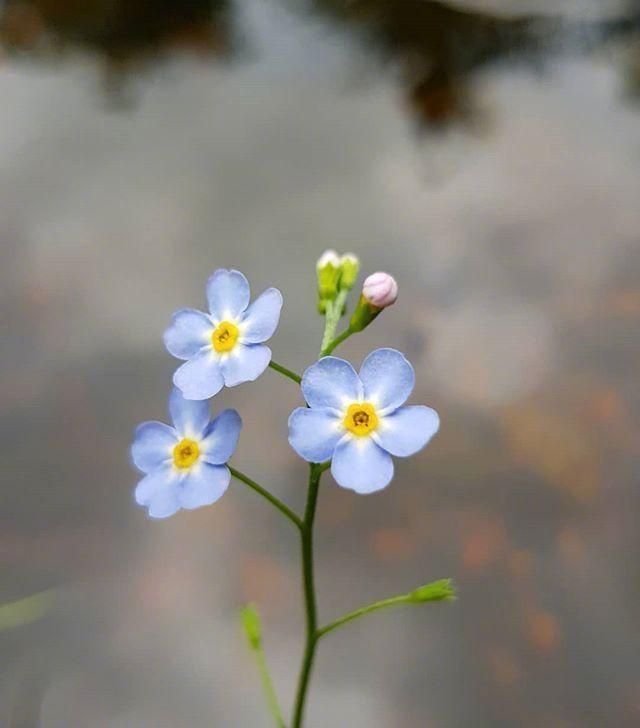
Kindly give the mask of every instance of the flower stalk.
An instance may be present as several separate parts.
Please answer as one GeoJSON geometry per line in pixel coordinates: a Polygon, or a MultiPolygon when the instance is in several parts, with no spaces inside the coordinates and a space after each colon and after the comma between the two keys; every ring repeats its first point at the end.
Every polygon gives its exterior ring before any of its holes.
{"type": "Polygon", "coordinates": [[[241,620],[250,648],[254,654],[261,678],[268,706],[277,728],[287,728],[279,705],[273,681],[269,672],[264,652],[262,646],[262,640],[260,618],[254,605],[250,604],[241,610],[241,620]]]}
{"type": "Polygon", "coordinates": [[[324,466],[319,464],[311,464],[309,470],[309,478],[305,513],[301,530],[301,544],[302,570],[306,625],[306,642],[298,682],[292,722],[292,728],[300,728],[302,724],[307,693],[318,639],[317,626],[317,608],[315,590],[313,552],[313,531],[320,481],[324,466]]]}
{"type": "Polygon", "coordinates": [[[271,360],[268,366],[298,384],[302,381],[300,376],[291,370],[276,362],[271,360]]]}
{"type": "Polygon", "coordinates": [[[316,631],[318,639],[341,626],[362,616],[393,606],[421,603],[431,601],[446,601],[455,599],[455,592],[450,579],[443,579],[418,588],[409,593],[381,600],[346,614],[316,631]]]}

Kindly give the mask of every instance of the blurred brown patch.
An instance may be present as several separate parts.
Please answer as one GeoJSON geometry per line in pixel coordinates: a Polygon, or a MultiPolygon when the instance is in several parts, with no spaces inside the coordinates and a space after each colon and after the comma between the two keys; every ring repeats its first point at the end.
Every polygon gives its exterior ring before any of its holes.
{"type": "Polygon", "coordinates": [[[282,610],[284,605],[297,597],[297,587],[293,580],[293,576],[289,569],[274,559],[266,555],[255,553],[248,556],[243,563],[242,572],[243,591],[245,596],[245,600],[259,603],[262,612],[266,615],[275,615],[282,610]]]}
{"type": "Polygon", "coordinates": [[[505,648],[498,646],[490,646],[488,652],[487,659],[491,675],[493,679],[500,688],[511,688],[523,678],[523,671],[514,654],[505,648]]]}
{"type": "Polygon", "coordinates": [[[483,514],[477,514],[474,520],[466,519],[463,527],[461,560],[463,569],[472,572],[479,573],[485,570],[503,556],[506,550],[507,540],[504,525],[500,519],[483,514]]]}
{"type": "Polygon", "coordinates": [[[588,556],[587,551],[587,547],[584,539],[578,531],[574,527],[566,526],[558,535],[557,539],[559,556],[565,564],[567,568],[573,571],[579,570],[583,570],[587,563],[588,556]]]}
{"type": "Polygon", "coordinates": [[[536,652],[545,655],[549,655],[557,651],[561,642],[561,630],[557,619],[551,614],[541,611],[536,611],[528,615],[525,624],[525,632],[527,640],[536,652]]]}
{"type": "Polygon", "coordinates": [[[562,403],[547,407],[543,403],[530,402],[518,404],[504,411],[501,420],[507,446],[516,462],[538,474],[550,484],[566,492],[579,501],[588,502],[598,492],[601,483],[599,445],[596,434],[582,418],[561,409],[562,403]]]}
{"type": "Polygon", "coordinates": [[[403,528],[388,528],[375,531],[370,538],[370,545],[378,559],[384,562],[394,562],[408,559],[415,553],[417,545],[416,540],[408,530],[403,528]]]}
{"type": "Polygon", "coordinates": [[[536,559],[534,554],[529,551],[521,549],[514,549],[509,556],[508,563],[509,569],[513,577],[520,580],[529,580],[533,579],[535,575],[536,559]]]}

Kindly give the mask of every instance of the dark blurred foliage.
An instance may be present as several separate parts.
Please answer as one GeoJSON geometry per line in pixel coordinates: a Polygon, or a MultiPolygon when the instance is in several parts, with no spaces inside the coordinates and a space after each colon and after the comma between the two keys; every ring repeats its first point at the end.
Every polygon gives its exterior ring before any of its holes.
{"type": "Polygon", "coordinates": [[[83,46],[103,54],[109,62],[117,63],[155,54],[167,49],[185,47],[203,53],[225,53],[229,48],[229,0],[51,0],[18,0],[7,2],[1,26],[3,40],[9,48],[25,51],[37,51],[52,45],[55,49],[68,44],[83,46]]]}
{"type": "Polygon", "coordinates": [[[319,0],[313,4],[342,21],[363,29],[379,48],[401,64],[409,89],[408,98],[419,119],[430,125],[441,125],[455,118],[468,118],[471,111],[469,97],[468,77],[488,64],[506,60],[539,63],[545,54],[572,38],[576,40],[576,48],[584,49],[617,36],[640,31],[640,13],[631,13],[628,17],[602,22],[564,21],[560,18],[525,14],[512,18],[475,10],[464,9],[449,3],[419,0],[319,0]]]}
{"type": "MultiPolygon", "coordinates": [[[[622,36],[630,36],[634,39],[625,72],[629,77],[629,87],[634,93],[638,85],[640,13],[636,3],[620,18],[596,21],[574,20],[530,14],[509,17],[430,0],[314,0],[305,4],[287,3],[292,9],[322,15],[360,35],[369,47],[400,65],[407,88],[407,102],[421,124],[438,127],[455,120],[469,121],[477,110],[470,93],[469,76],[489,64],[506,59],[539,64],[550,51],[566,48],[568,39],[576,51],[584,51],[622,36]]],[[[198,53],[225,55],[233,48],[232,0],[118,0],[114,3],[103,0],[11,0],[6,5],[0,28],[2,40],[9,49],[28,51],[59,49],[68,44],[84,46],[103,54],[112,71],[142,58],[150,59],[168,49],[185,48],[198,53]]]]}

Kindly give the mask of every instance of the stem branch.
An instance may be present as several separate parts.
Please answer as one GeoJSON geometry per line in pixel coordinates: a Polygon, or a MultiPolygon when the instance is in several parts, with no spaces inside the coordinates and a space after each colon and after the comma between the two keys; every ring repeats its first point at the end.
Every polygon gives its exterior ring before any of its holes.
{"type": "Polygon", "coordinates": [[[321,628],[317,632],[318,639],[337,628],[345,624],[362,616],[381,609],[402,604],[409,604],[411,602],[407,595],[402,595],[391,598],[384,599],[356,610],[341,617],[321,628]]]}
{"type": "Polygon", "coordinates": [[[294,512],[285,504],[267,490],[250,478],[236,469],[228,465],[230,471],[233,477],[241,481],[263,497],[273,505],[295,525],[301,531],[303,527],[303,523],[299,516],[294,512]]]}
{"type": "Polygon", "coordinates": [[[269,367],[292,380],[298,384],[302,383],[301,382],[301,377],[297,374],[291,370],[271,360],[269,364],[269,367]]]}
{"type": "Polygon", "coordinates": [[[332,353],[335,348],[354,333],[355,333],[349,326],[336,336],[325,345],[321,352],[321,356],[326,356],[332,353]]]}

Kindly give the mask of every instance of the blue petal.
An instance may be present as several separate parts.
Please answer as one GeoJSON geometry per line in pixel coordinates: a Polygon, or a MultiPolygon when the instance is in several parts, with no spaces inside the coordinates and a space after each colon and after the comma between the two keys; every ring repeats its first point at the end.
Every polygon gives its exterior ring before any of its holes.
{"type": "Polygon", "coordinates": [[[194,439],[200,439],[208,426],[210,421],[210,409],[208,400],[200,400],[186,399],[178,388],[174,387],[171,392],[169,399],[169,411],[176,430],[180,438],[186,437],[194,439]]]}
{"type": "Polygon", "coordinates": [[[261,343],[269,339],[275,331],[278,324],[283,301],[281,292],[275,288],[269,288],[260,295],[249,307],[245,313],[242,330],[242,341],[248,343],[261,343]]]}
{"type": "Polygon", "coordinates": [[[424,447],[439,429],[439,417],[435,410],[425,406],[406,406],[398,409],[389,415],[381,418],[378,429],[373,433],[373,437],[383,449],[395,456],[410,456],[424,447]]]}
{"type": "Polygon", "coordinates": [[[260,344],[247,345],[237,344],[227,356],[223,356],[220,361],[220,368],[224,378],[225,385],[229,387],[245,382],[254,380],[262,374],[267,367],[271,359],[271,350],[267,346],[260,344]]]}
{"type": "Polygon", "coordinates": [[[402,405],[410,395],[414,385],[415,377],[413,367],[399,351],[389,348],[381,348],[370,353],[364,361],[360,370],[360,377],[364,386],[364,394],[365,400],[371,402],[376,408],[391,411],[402,405]]]}
{"type": "Polygon", "coordinates": [[[340,419],[336,415],[334,410],[319,408],[314,409],[304,408],[296,408],[289,417],[289,442],[294,450],[303,458],[310,462],[323,462],[330,459],[339,440],[344,433],[340,419]]]}
{"type": "Polygon", "coordinates": [[[186,509],[192,509],[211,504],[218,500],[225,492],[229,484],[231,475],[229,470],[226,466],[208,464],[203,462],[191,468],[182,482],[179,496],[181,506],[186,509]]]}
{"type": "Polygon", "coordinates": [[[393,477],[394,468],[391,456],[377,445],[371,437],[344,437],[336,447],[332,460],[331,471],[334,478],[339,485],[362,494],[372,493],[385,487],[393,477]]]}
{"type": "Polygon", "coordinates": [[[155,518],[164,518],[172,515],[180,509],[180,505],[178,485],[178,480],[170,467],[166,467],[148,475],[139,482],[134,493],[136,501],[139,505],[147,506],[149,515],[155,518]]]}
{"type": "Polygon", "coordinates": [[[212,315],[217,322],[236,318],[247,308],[250,298],[250,291],[249,284],[246,278],[241,272],[234,270],[218,269],[209,278],[206,285],[206,292],[209,308],[212,315]]]}
{"type": "Polygon", "coordinates": [[[221,465],[227,462],[236,448],[242,426],[242,420],[237,411],[232,409],[227,409],[220,413],[210,424],[204,434],[204,438],[200,444],[203,460],[210,464],[221,465]]]}
{"type": "Polygon", "coordinates": [[[167,349],[173,356],[185,360],[192,358],[205,346],[211,346],[211,336],[213,329],[213,324],[207,315],[194,309],[182,309],[173,314],[171,326],[164,332],[164,342],[167,349]]]}
{"type": "Polygon", "coordinates": [[[343,410],[349,403],[362,400],[363,389],[361,381],[350,363],[337,357],[328,356],[321,359],[309,367],[303,374],[301,386],[304,397],[310,407],[328,407],[343,410]]]}
{"type": "Polygon", "coordinates": [[[150,473],[156,470],[172,457],[172,451],[178,440],[176,432],[173,428],[161,422],[149,421],[139,425],[136,429],[131,450],[132,459],[135,466],[143,472],[150,473]]]}
{"type": "Polygon", "coordinates": [[[200,400],[207,399],[218,393],[223,386],[224,382],[220,368],[220,359],[212,350],[204,350],[178,368],[173,376],[173,383],[179,388],[186,399],[200,400]]]}

